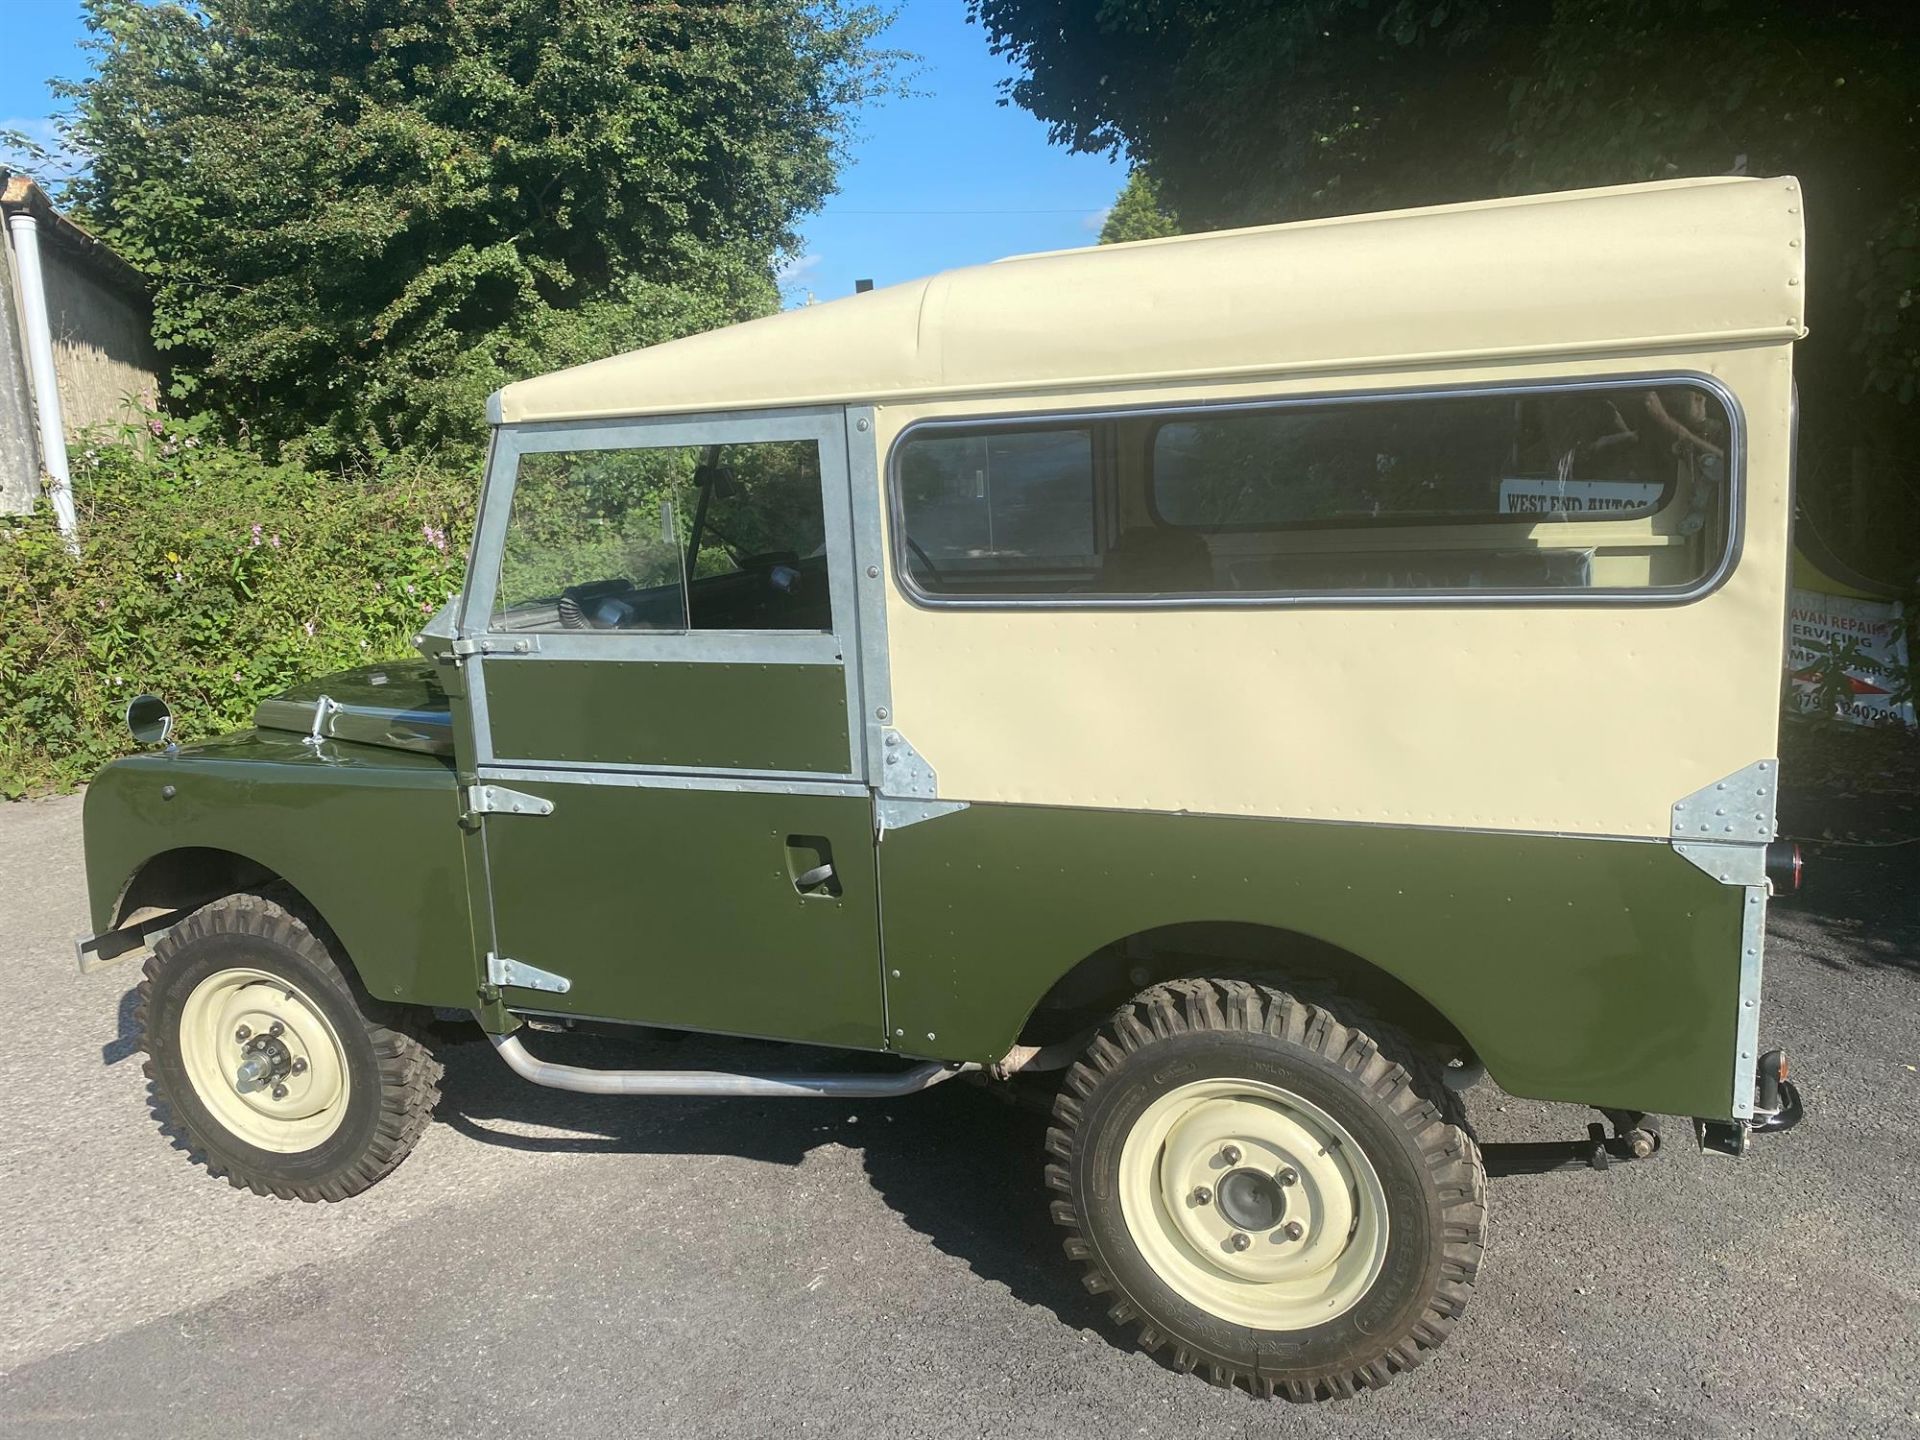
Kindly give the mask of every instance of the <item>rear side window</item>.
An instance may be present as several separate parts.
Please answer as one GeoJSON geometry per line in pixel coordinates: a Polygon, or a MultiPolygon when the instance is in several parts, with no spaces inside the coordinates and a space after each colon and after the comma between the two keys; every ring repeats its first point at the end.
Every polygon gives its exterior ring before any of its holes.
{"type": "MultiPolygon", "coordinates": [[[[1027,546],[1017,524],[990,532],[992,456],[1009,443],[1035,444],[1036,430],[911,431],[899,449],[899,506],[909,582],[929,597],[1248,598],[1413,592],[1681,592],[1698,586],[1722,569],[1733,534],[1734,421],[1717,393],[1699,384],[1660,383],[1304,402],[1106,417],[1073,430],[1053,430],[1044,490],[1061,518],[1072,501],[1081,547],[1059,543],[1027,546]],[[1097,527],[1098,453],[1112,453],[1112,527],[1097,527]],[[971,529],[954,525],[942,505],[970,505],[971,529]]],[[[1042,493],[1030,479],[1015,490],[1025,499],[1042,493]]]]}
{"type": "Polygon", "coordinates": [[[1452,523],[1631,518],[1651,514],[1667,504],[1683,475],[1680,461],[1723,462],[1729,436],[1726,416],[1715,398],[1700,389],[1455,397],[1235,412],[1162,424],[1154,432],[1151,466],[1155,510],[1167,523],[1211,530],[1452,523]]]}
{"type": "Polygon", "coordinates": [[[1058,590],[1091,580],[1097,573],[1094,432],[1090,427],[932,432],[907,438],[899,452],[899,487],[905,518],[903,564],[921,587],[935,593],[1020,593],[1028,589],[1058,590]]]}

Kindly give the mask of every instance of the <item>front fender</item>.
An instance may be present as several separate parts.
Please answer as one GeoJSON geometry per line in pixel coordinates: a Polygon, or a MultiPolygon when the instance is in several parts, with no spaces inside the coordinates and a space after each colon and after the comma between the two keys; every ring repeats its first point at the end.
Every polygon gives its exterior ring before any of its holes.
{"type": "Polygon", "coordinates": [[[333,929],[370,994],[397,1002],[472,1008],[478,979],[456,779],[450,762],[439,757],[331,741],[314,746],[290,735],[247,731],[198,746],[122,759],[105,767],[88,788],[84,806],[86,865],[93,927],[102,934],[120,922],[120,899],[143,869],[159,857],[189,849],[239,856],[293,886],[333,929]]]}

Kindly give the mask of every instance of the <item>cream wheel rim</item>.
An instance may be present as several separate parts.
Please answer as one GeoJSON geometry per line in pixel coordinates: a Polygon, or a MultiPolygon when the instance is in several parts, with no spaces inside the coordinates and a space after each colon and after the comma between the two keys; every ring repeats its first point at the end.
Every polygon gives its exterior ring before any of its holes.
{"type": "Polygon", "coordinates": [[[309,1151],[333,1136],[344,1120],[351,1089],[344,1047],[334,1027],[317,1004],[297,986],[282,977],[257,969],[238,967],[217,972],[200,982],[189,994],[182,1009],[179,1036],[183,1067],[198,1099],[224,1128],[251,1146],[283,1154],[309,1151]]]}
{"type": "Polygon", "coordinates": [[[1181,1297],[1219,1319],[1266,1331],[1298,1331],[1333,1319],[1354,1307],[1375,1283],[1386,1260],[1389,1232],[1385,1192],[1373,1165],[1347,1130],[1323,1110],[1283,1087],[1245,1078],[1225,1077],[1188,1083],[1155,1101],[1133,1126],[1121,1150],[1118,1191],[1127,1231],[1154,1272],[1181,1297]]]}

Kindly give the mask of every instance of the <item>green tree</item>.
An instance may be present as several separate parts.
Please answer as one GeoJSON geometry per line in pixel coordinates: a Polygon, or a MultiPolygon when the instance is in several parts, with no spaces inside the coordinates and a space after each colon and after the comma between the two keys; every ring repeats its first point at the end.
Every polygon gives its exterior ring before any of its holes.
{"type": "Polygon", "coordinates": [[[70,198],[154,283],[154,335],[173,363],[172,396],[264,441],[321,459],[352,458],[403,445],[466,444],[480,435],[484,394],[514,378],[763,312],[777,304],[772,264],[795,240],[794,223],[831,193],[853,106],[886,82],[894,56],[873,46],[886,17],[832,0],[660,3],[605,0],[86,0],[97,71],[70,87],[70,137],[92,157],[70,198]]]}
{"type": "Polygon", "coordinates": [[[1907,458],[1920,449],[1920,8],[1910,0],[1270,0],[969,0],[994,47],[1019,67],[1010,96],[1049,124],[1055,141],[1085,151],[1124,153],[1149,170],[1185,227],[1200,229],[1591,185],[1735,171],[1799,175],[1807,192],[1810,336],[1797,362],[1803,403],[1802,491],[1824,515],[1846,520],[1858,551],[1886,566],[1920,564],[1920,480],[1907,458]]]}
{"type": "Polygon", "coordinates": [[[1178,218],[1162,205],[1157,184],[1145,171],[1134,170],[1107,215],[1099,234],[1099,243],[1108,244],[1166,237],[1182,233],[1178,218]]]}

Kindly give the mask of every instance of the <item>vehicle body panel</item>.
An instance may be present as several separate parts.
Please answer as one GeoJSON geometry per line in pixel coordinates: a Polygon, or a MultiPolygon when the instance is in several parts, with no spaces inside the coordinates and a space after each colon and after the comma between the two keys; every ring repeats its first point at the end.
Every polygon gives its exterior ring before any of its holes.
{"type": "Polygon", "coordinates": [[[1527,196],[1012,257],[822,303],[518,382],[496,393],[493,418],[510,426],[587,417],[766,408],[825,403],[871,404],[1307,376],[1321,377],[1566,355],[1637,356],[1703,348],[1701,342],[1788,344],[1804,332],[1805,296],[1799,185],[1793,179],[1718,176],[1527,196]]]}
{"type": "Polygon", "coordinates": [[[427,661],[407,661],[370,665],[292,687],[256,707],[256,726],[324,738],[335,738],[447,756],[454,754],[453,715],[439,668],[427,661]]]}
{"type": "MultiPolygon", "coordinates": [[[[1385,603],[1284,601],[1219,607],[926,608],[890,585],[886,617],[896,721],[939,776],[942,797],[1013,804],[1137,809],[1666,839],[1674,801],[1776,752],[1788,593],[1791,351],[1784,345],[1660,357],[1658,370],[1579,357],[1538,364],[1228,386],[1166,386],[1149,403],[1204,405],[1264,397],[1523,385],[1639,373],[1708,375],[1737,401],[1744,419],[1744,495],[1737,564],[1715,591],[1683,605],[1645,598],[1607,605],[1547,594],[1514,604],[1402,594],[1385,603]]],[[[878,410],[882,454],[915,421],[1032,410],[1032,403],[955,401],[878,410]]],[[[1143,404],[1140,394],[1090,391],[1056,401],[1065,412],[1143,404]]],[[[1448,527],[1432,527],[1424,543],[1450,544],[1448,527]]]]}
{"type": "Polygon", "coordinates": [[[512,779],[514,790],[553,801],[551,816],[489,816],[486,840],[499,954],[568,977],[571,988],[559,995],[507,987],[511,1002],[531,1009],[873,1050],[884,1048],[875,865],[869,797],[818,790],[724,790],[612,783],[591,776],[512,779]],[[795,879],[819,863],[833,864],[838,893],[798,893],[795,879]]]}
{"type": "Polygon", "coordinates": [[[474,936],[467,917],[467,877],[457,788],[451,763],[437,757],[340,741],[311,744],[284,732],[265,730],[111,763],[96,776],[86,793],[84,823],[92,920],[98,934],[112,929],[124,918],[116,911],[129,883],[151,859],[178,849],[202,849],[238,855],[294,886],[338,935],[370,992],[382,999],[468,1008],[475,1000],[474,936]]]}
{"type": "Polygon", "coordinates": [[[1296,932],[1357,955],[1409,985],[1459,1029],[1502,1086],[1516,1095],[1688,1115],[1728,1113],[1737,988],[1741,889],[1717,883],[1662,844],[1366,825],[975,804],[965,810],[885,835],[880,848],[889,1015],[910,1053],[989,1063],[1008,1052],[1022,1021],[1065,966],[1130,935],[1192,921],[1237,921],[1296,932]]]}
{"type": "Polygon", "coordinates": [[[291,686],[276,697],[278,701],[311,705],[323,695],[338,705],[369,709],[388,709],[397,713],[446,714],[449,702],[438,669],[428,660],[407,659],[366,665],[291,686]]]}
{"type": "Polygon", "coordinates": [[[844,668],[834,665],[568,660],[545,657],[492,656],[485,661],[493,753],[503,764],[523,760],[609,766],[656,766],[721,771],[747,769],[836,775],[846,773],[849,742],[844,668]]]}

